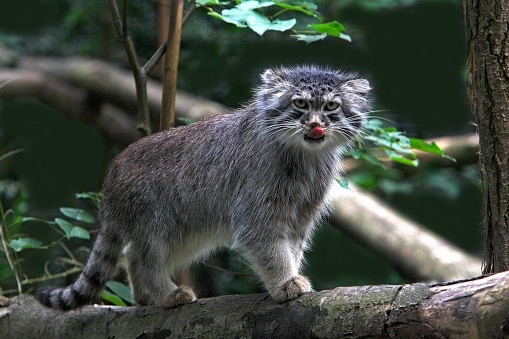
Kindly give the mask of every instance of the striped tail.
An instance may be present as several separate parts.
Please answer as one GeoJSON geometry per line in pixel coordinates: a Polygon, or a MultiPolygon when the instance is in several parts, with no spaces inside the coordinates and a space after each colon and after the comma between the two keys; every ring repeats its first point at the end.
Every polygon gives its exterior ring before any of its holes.
{"type": "Polygon", "coordinates": [[[77,308],[95,301],[108,280],[109,280],[115,275],[119,256],[123,246],[117,237],[113,236],[106,237],[103,233],[102,231],[94,244],[92,252],[84,269],[78,278],[72,285],[62,288],[53,287],[49,286],[40,288],[36,293],[36,297],[44,306],[62,310],[68,310],[77,308]]]}

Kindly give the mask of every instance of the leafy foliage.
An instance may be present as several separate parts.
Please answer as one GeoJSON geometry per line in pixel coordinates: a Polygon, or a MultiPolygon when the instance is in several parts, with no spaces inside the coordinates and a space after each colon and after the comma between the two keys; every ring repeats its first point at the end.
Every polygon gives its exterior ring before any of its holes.
{"type": "MultiPolygon", "coordinates": [[[[0,259],[0,282],[6,282],[14,277],[18,282],[18,290],[6,290],[2,287],[1,294],[10,294],[20,290],[22,285],[31,285],[40,281],[50,280],[70,274],[80,272],[84,265],[77,261],[64,242],[74,239],[90,240],[90,231],[83,227],[76,225],[76,223],[92,224],[96,221],[90,213],[82,209],[66,207],[60,208],[61,217],[57,217],[51,220],[33,217],[22,217],[26,211],[25,204],[26,195],[22,195],[23,190],[16,189],[10,198],[15,204],[5,212],[0,198],[0,217],[2,230],[2,242],[8,246],[3,249],[7,259],[7,263],[0,259]],[[71,264],[64,272],[52,273],[46,268],[44,276],[34,278],[22,277],[20,266],[22,260],[18,257],[19,253],[32,250],[48,250],[56,246],[63,247],[68,256],[59,260],[64,263],[71,264]],[[24,235],[18,227],[23,224],[32,225],[46,225],[56,234],[57,239],[48,243],[34,237],[24,235]]],[[[123,306],[134,303],[130,289],[125,285],[111,280],[107,285],[108,290],[104,290],[100,295],[103,299],[115,305],[123,306]]],[[[97,208],[100,203],[101,193],[87,192],[76,194],[76,198],[91,200],[97,208]]],[[[8,188],[13,186],[6,185],[5,181],[0,181],[0,197],[5,196],[8,188]]]]}
{"type": "Polygon", "coordinates": [[[381,161],[388,160],[405,165],[416,167],[419,165],[415,150],[434,154],[455,161],[453,159],[442,153],[442,151],[434,142],[428,143],[421,139],[407,137],[404,132],[399,131],[394,127],[384,127],[382,121],[378,119],[369,119],[365,127],[366,133],[363,139],[370,142],[385,154],[385,159],[380,156],[375,156],[369,152],[366,148],[362,148],[350,151],[350,155],[356,159],[362,159],[372,164],[385,168],[381,161]]]}
{"type": "Polygon", "coordinates": [[[324,23],[321,15],[317,10],[317,5],[310,1],[289,1],[285,2],[277,1],[264,1],[252,0],[242,1],[196,0],[196,4],[208,10],[208,15],[241,28],[249,28],[261,36],[268,31],[292,32],[291,36],[299,41],[303,41],[307,43],[322,40],[329,36],[351,41],[350,37],[344,33],[345,29],[343,25],[336,21],[328,22],[324,23]],[[221,13],[215,11],[212,6],[228,7],[221,10],[221,13]],[[304,26],[306,30],[296,29],[297,26],[304,26]],[[315,23],[308,24],[309,19],[313,19],[315,23]]]}

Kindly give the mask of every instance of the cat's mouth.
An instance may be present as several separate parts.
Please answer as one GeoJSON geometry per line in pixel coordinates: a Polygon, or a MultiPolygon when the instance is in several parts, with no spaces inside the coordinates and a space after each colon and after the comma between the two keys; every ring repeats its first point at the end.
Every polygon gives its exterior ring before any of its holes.
{"type": "Polygon", "coordinates": [[[323,128],[319,126],[315,126],[306,134],[304,136],[304,140],[310,142],[320,142],[324,140],[325,138],[325,132],[323,128]]]}

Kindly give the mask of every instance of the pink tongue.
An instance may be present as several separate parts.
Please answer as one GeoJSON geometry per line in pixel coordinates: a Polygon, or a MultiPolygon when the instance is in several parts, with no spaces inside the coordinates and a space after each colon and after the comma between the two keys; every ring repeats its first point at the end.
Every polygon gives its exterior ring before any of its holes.
{"type": "Polygon", "coordinates": [[[315,138],[316,139],[320,138],[324,136],[324,131],[322,127],[318,126],[312,128],[309,132],[308,136],[311,138],[315,138]]]}

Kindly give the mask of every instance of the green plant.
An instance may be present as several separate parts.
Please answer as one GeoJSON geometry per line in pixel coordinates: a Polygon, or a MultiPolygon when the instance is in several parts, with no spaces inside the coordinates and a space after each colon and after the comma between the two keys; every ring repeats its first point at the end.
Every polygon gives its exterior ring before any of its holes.
{"type": "Polygon", "coordinates": [[[447,158],[454,162],[454,159],[444,154],[440,147],[433,142],[429,143],[421,139],[417,138],[407,137],[404,132],[397,130],[394,126],[385,127],[380,119],[374,118],[369,120],[365,126],[365,131],[362,138],[376,148],[362,147],[349,151],[349,155],[356,159],[361,159],[380,167],[385,168],[382,162],[387,160],[409,166],[416,167],[420,164],[415,152],[416,150],[447,158]]]}
{"type": "MultiPolygon", "coordinates": [[[[12,278],[16,280],[17,289],[11,290],[1,288],[1,294],[8,295],[15,293],[22,294],[25,286],[32,286],[36,283],[64,277],[80,272],[83,268],[84,264],[77,260],[69,245],[69,240],[76,239],[90,240],[91,231],[86,229],[95,223],[95,218],[88,212],[82,209],[65,207],[59,209],[61,215],[51,220],[23,216],[26,212],[26,193],[14,182],[2,181],[0,187],[0,198],[9,190],[14,191],[11,195],[12,206],[5,210],[1,198],[0,201],[0,234],[2,242],[2,248],[8,263],[0,263],[0,281],[2,285],[12,278]],[[21,262],[19,256],[21,252],[33,250],[49,250],[56,246],[61,247],[66,255],[57,260],[66,267],[63,271],[56,273],[50,272],[47,263],[44,268],[44,275],[37,277],[28,277],[23,274],[21,262]],[[30,227],[44,225],[50,228],[55,236],[55,240],[44,242],[35,237],[25,235],[21,231],[21,224],[28,224],[30,227]]],[[[103,299],[119,306],[126,306],[126,302],[130,304],[134,304],[130,290],[126,285],[116,282],[110,281],[101,295],[103,299]]],[[[88,199],[98,208],[100,203],[101,193],[88,192],[76,194],[76,199],[88,199]]],[[[11,151],[11,155],[16,153],[11,151]]]]}
{"type": "Polygon", "coordinates": [[[318,7],[313,1],[260,1],[256,0],[240,1],[196,0],[195,3],[199,6],[208,9],[208,15],[234,25],[240,28],[248,28],[255,32],[261,36],[268,31],[278,31],[283,32],[288,31],[292,33],[290,36],[300,41],[309,43],[325,39],[328,36],[340,38],[351,42],[351,37],[344,33],[345,27],[337,21],[327,22],[323,22],[323,17],[318,11],[318,7]],[[212,6],[219,6],[223,8],[220,13],[216,12],[212,6]]]}

